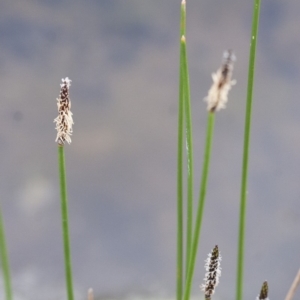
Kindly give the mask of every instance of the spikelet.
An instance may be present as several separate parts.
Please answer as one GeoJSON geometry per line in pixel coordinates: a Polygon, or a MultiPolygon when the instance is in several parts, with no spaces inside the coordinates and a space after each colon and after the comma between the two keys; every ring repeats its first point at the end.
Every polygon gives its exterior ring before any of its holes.
{"type": "Polygon", "coordinates": [[[205,295],[205,299],[210,300],[215,291],[215,289],[219,282],[219,278],[221,275],[221,269],[220,265],[221,257],[217,244],[208,256],[208,257],[205,262],[205,266],[206,272],[204,280],[204,284],[200,286],[201,290],[204,291],[205,295]]]}
{"type": "Polygon", "coordinates": [[[62,79],[60,94],[59,98],[57,98],[58,114],[59,112],[58,117],[53,120],[56,124],[57,136],[55,141],[60,145],[62,145],[66,142],[70,144],[71,142],[71,136],[73,131],[72,129],[72,125],[74,124],[72,116],[72,112],[70,110],[71,106],[71,102],[69,96],[69,89],[71,84],[71,80],[67,77],[64,79],[62,79]]]}
{"type": "Polygon", "coordinates": [[[268,295],[268,285],[267,281],[264,281],[262,286],[261,289],[259,296],[257,296],[256,300],[269,300],[268,295]]]}
{"type": "Polygon", "coordinates": [[[210,112],[214,112],[226,107],[226,104],[228,100],[228,93],[232,86],[236,84],[236,80],[232,80],[233,64],[236,58],[232,50],[229,50],[224,52],[223,58],[223,62],[221,66],[217,72],[212,74],[213,83],[209,91],[207,97],[204,98],[204,101],[207,102],[207,110],[210,112]]]}

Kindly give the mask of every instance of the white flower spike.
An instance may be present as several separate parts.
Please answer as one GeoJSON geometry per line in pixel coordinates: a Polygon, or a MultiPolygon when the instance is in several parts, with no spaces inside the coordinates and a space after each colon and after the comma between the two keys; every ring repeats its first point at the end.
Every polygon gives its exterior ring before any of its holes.
{"type": "Polygon", "coordinates": [[[207,102],[207,110],[210,112],[220,111],[218,110],[225,108],[228,100],[228,93],[232,86],[236,84],[236,80],[232,80],[233,64],[236,58],[232,50],[229,50],[224,52],[223,58],[223,62],[221,66],[217,72],[212,74],[213,83],[210,89],[206,98],[204,98],[204,101],[207,102]]]}
{"type": "Polygon", "coordinates": [[[205,266],[206,272],[204,280],[204,284],[200,286],[201,290],[204,291],[206,300],[210,300],[215,291],[215,289],[219,282],[219,278],[221,275],[221,269],[220,265],[221,257],[217,244],[208,256],[208,257],[205,262],[205,266]]]}
{"type": "Polygon", "coordinates": [[[71,80],[67,77],[64,79],[62,79],[60,94],[59,98],[57,98],[58,113],[59,113],[58,117],[53,120],[56,124],[57,136],[55,141],[60,145],[63,145],[66,141],[69,145],[71,142],[71,136],[73,131],[72,129],[72,125],[74,124],[72,116],[72,112],[70,111],[71,107],[71,102],[69,96],[69,89],[71,84],[71,80]]]}

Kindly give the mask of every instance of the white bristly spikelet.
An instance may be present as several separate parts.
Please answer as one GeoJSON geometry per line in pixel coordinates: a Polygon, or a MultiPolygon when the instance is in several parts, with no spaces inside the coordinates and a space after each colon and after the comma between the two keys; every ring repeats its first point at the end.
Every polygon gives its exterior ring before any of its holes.
{"type": "Polygon", "coordinates": [[[59,112],[58,117],[53,120],[56,124],[57,136],[55,141],[60,145],[62,145],[66,142],[70,144],[71,142],[71,136],[73,131],[72,129],[72,125],[74,124],[72,116],[72,112],[70,111],[71,107],[71,103],[69,95],[69,89],[71,84],[71,80],[67,77],[64,79],[62,79],[60,94],[59,98],[57,98],[58,114],[59,112]]]}
{"type": "Polygon", "coordinates": [[[259,296],[256,297],[256,300],[269,300],[268,295],[268,282],[266,281],[264,281],[262,286],[261,289],[259,296]]]}
{"type": "Polygon", "coordinates": [[[208,256],[208,257],[205,262],[205,266],[206,272],[204,280],[204,284],[200,286],[201,290],[204,291],[205,295],[205,299],[206,299],[210,300],[215,291],[215,289],[219,282],[219,278],[221,275],[221,269],[220,265],[221,257],[217,244],[208,256]]]}
{"type": "Polygon", "coordinates": [[[224,52],[223,58],[223,62],[221,66],[217,72],[212,74],[213,83],[209,91],[207,97],[204,98],[204,101],[207,102],[207,110],[210,112],[214,112],[226,107],[226,104],[228,100],[228,93],[232,86],[236,84],[236,80],[232,80],[233,64],[236,58],[232,50],[229,50],[224,52]]]}

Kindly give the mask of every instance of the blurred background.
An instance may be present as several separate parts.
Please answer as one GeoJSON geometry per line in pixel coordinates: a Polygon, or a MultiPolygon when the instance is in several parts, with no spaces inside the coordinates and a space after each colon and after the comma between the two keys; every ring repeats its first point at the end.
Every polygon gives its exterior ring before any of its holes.
{"type": "MultiPolygon", "coordinates": [[[[72,144],[65,147],[69,194],[69,206],[74,278],[77,299],[84,299],[90,286],[100,298],[151,297],[175,298],[177,109],[178,93],[179,26],[180,1],[62,0],[1,0],[0,5],[0,165],[0,197],[5,222],[16,300],[65,299],[65,288],[61,232],[56,137],[53,120],[57,115],[56,99],[59,95],[61,78],[68,76],[72,81],[70,92],[75,123],[72,144]]],[[[263,0],[257,54],[248,201],[245,278],[245,299],[255,299],[264,280],[269,281],[271,299],[283,299],[300,265],[300,142],[299,138],[300,122],[300,54],[300,2],[296,0],[263,0]]],[[[242,152],[248,62],[253,1],[215,0],[187,0],[187,39],[190,68],[195,156],[195,204],[198,196],[206,120],[206,107],[203,101],[212,82],[211,74],[220,66],[223,50],[233,48],[237,57],[234,74],[237,84],[230,93],[227,109],[217,113],[209,187],[193,293],[196,299],[202,298],[199,288],[205,273],[203,265],[209,251],[217,243],[222,253],[222,275],[215,299],[230,300],[235,296],[238,219],[242,152]]]]}

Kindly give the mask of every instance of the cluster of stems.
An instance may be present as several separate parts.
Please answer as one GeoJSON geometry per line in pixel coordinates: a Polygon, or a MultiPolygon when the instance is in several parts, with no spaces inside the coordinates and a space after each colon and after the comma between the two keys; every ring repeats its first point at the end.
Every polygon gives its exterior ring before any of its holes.
{"type": "MultiPolygon", "coordinates": [[[[231,51],[226,52],[224,63],[220,69],[212,75],[213,81],[214,82],[205,100],[208,104],[208,113],[206,137],[204,149],[204,156],[200,186],[199,198],[196,216],[196,221],[193,220],[193,153],[192,130],[189,77],[186,44],[186,1],[182,0],[181,7],[180,38],[179,95],[178,116],[178,149],[177,172],[177,280],[177,289],[176,296],[177,300],[189,300],[193,282],[193,278],[201,232],[201,228],[206,196],[206,191],[208,179],[214,128],[215,112],[225,107],[228,92],[235,83],[235,81],[231,79],[234,56],[231,51]],[[187,169],[187,194],[185,198],[184,194],[184,145],[186,145],[187,169]],[[184,244],[184,228],[186,228],[186,241],[184,244]],[[185,219],[183,211],[186,210],[187,214],[185,219]],[[184,252],[185,254],[185,273],[184,270],[184,252]],[[183,199],[187,199],[186,203],[183,199]]],[[[245,126],[241,190],[240,216],[238,243],[237,278],[236,291],[236,300],[242,300],[245,229],[247,186],[250,138],[252,98],[253,88],[256,46],[260,5],[260,0],[254,0],[254,9],[252,27],[250,52],[245,126]]]]}
{"type": "MultiPolygon", "coordinates": [[[[224,63],[218,71],[213,76],[213,84],[206,98],[208,105],[208,111],[206,137],[204,149],[204,155],[198,203],[195,220],[193,220],[194,211],[193,198],[194,181],[193,144],[191,102],[188,63],[186,43],[186,1],[182,0],[181,7],[180,38],[179,100],[178,119],[178,150],[177,173],[177,284],[177,300],[189,300],[192,287],[195,266],[200,238],[206,195],[212,148],[215,116],[215,112],[225,107],[228,92],[236,82],[231,79],[234,57],[231,51],[227,52],[224,63]],[[184,196],[184,145],[186,145],[187,184],[187,194],[184,196]],[[184,243],[184,228],[186,228],[186,239],[184,243]],[[186,216],[182,213],[186,210],[186,216]]],[[[64,149],[64,142],[71,143],[71,138],[73,121],[69,96],[70,81],[68,77],[62,80],[60,97],[57,99],[59,115],[55,120],[57,132],[59,173],[61,197],[62,228],[67,292],[68,300],[74,300],[72,273],[71,252],[68,216],[68,206],[64,149]]],[[[246,212],[248,167],[249,161],[250,136],[255,59],[260,7],[261,0],[254,0],[254,8],[251,37],[246,112],[245,123],[241,191],[240,202],[237,273],[236,300],[242,300],[243,290],[244,255],[246,212]]],[[[1,211],[0,212],[0,250],[6,300],[12,300],[12,292],[6,242],[4,232],[4,228],[1,211]]],[[[218,277],[212,277],[218,273],[220,256],[217,245],[213,250],[208,265],[209,270],[213,268],[215,273],[208,273],[207,283],[204,288],[206,299],[210,299],[218,282],[218,277]]],[[[259,298],[261,300],[267,299],[268,291],[268,285],[264,281],[259,298]]],[[[88,298],[93,299],[91,291],[88,298]]]]}

